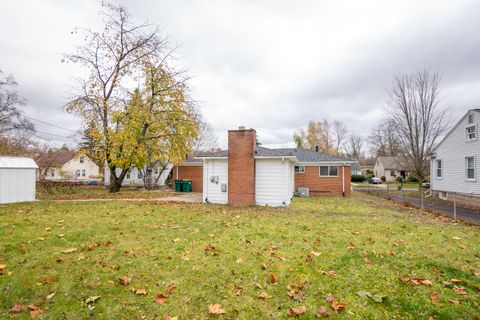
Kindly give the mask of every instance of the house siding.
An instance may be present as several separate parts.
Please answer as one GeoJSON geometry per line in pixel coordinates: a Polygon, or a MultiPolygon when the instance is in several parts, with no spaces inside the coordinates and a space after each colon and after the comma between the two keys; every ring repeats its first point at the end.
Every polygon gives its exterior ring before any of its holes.
{"type": "Polygon", "coordinates": [[[431,158],[431,177],[430,182],[431,190],[437,191],[453,192],[480,196],[480,141],[478,136],[480,124],[480,112],[471,111],[474,118],[473,122],[477,125],[476,132],[476,140],[467,142],[465,130],[468,125],[468,113],[447,136],[435,151],[435,158],[431,158]],[[475,156],[475,173],[476,181],[467,181],[466,174],[465,157],[475,156]],[[436,160],[442,160],[443,171],[442,178],[436,178],[436,160]]]}
{"type": "Polygon", "coordinates": [[[31,201],[35,200],[36,168],[0,168],[0,204],[20,202],[31,201]]]}
{"type": "Polygon", "coordinates": [[[291,174],[293,170],[293,165],[291,161],[279,159],[255,159],[255,200],[257,205],[280,206],[289,204],[293,195],[293,178],[291,174]]]}
{"type": "Polygon", "coordinates": [[[226,204],[228,201],[228,185],[227,188],[227,192],[222,192],[221,186],[228,183],[228,164],[227,160],[216,160],[212,159],[210,160],[205,160],[203,167],[203,202],[215,203],[222,204],[226,204]],[[210,179],[215,176],[218,176],[218,183],[212,182],[210,179]]]}
{"type": "Polygon", "coordinates": [[[192,166],[184,165],[183,165],[173,167],[172,176],[174,180],[178,179],[183,180],[192,180],[192,192],[203,192],[203,167],[200,165],[190,165],[192,166]]]}
{"type": "Polygon", "coordinates": [[[301,188],[309,188],[309,193],[312,195],[328,194],[337,195],[342,195],[342,184],[344,184],[345,195],[351,195],[351,181],[350,166],[346,166],[338,165],[338,175],[335,177],[320,177],[320,170],[319,166],[305,166],[305,173],[295,173],[295,189],[301,188]],[[343,167],[345,170],[344,180],[342,183],[342,175],[343,167]]]}

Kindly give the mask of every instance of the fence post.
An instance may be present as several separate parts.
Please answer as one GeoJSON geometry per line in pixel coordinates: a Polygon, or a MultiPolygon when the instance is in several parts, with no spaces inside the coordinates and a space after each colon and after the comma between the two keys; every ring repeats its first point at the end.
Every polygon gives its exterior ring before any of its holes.
{"type": "Polygon", "coordinates": [[[453,207],[454,220],[457,220],[457,216],[456,218],[457,213],[456,210],[457,212],[456,207],[456,194],[454,191],[453,196],[453,198],[454,202],[453,200],[454,209],[453,207]]]}
{"type": "Polygon", "coordinates": [[[421,189],[421,208],[424,209],[424,197],[423,186],[421,189]]]}
{"type": "Polygon", "coordinates": [[[387,196],[390,201],[389,185],[390,184],[386,183],[387,185],[387,196]]]}

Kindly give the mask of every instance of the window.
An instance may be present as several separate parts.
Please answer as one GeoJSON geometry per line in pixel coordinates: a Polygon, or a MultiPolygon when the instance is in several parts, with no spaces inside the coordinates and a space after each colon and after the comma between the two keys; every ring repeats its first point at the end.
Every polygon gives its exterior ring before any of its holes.
{"type": "Polygon", "coordinates": [[[79,162],[82,163],[84,163],[85,159],[85,157],[84,156],[80,156],[79,162]]]}
{"type": "Polygon", "coordinates": [[[436,160],[436,177],[438,178],[442,178],[442,160],[436,160]]]}
{"type": "Polygon", "coordinates": [[[320,176],[338,176],[338,167],[336,166],[320,166],[320,176]]]}
{"type": "Polygon", "coordinates": [[[55,173],[53,169],[51,172],[51,177],[54,177],[55,175],[55,173]]]}
{"type": "Polygon", "coordinates": [[[130,173],[129,171],[126,175],[126,178],[129,179],[130,179],[130,173]]]}
{"type": "Polygon", "coordinates": [[[473,114],[469,114],[468,117],[468,122],[469,124],[473,124],[474,120],[474,116],[473,114]]]}
{"type": "Polygon", "coordinates": [[[295,173],[304,173],[305,171],[305,167],[303,166],[295,166],[295,173]]]}
{"type": "Polygon", "coordinates": [[[86,170],[82,170],[82,177],[85,177],[86,175],[86,170]]]}
{"type": "Polygon", "coordinates": [[[159,171],[158,167],[154,169],[156,170],[154,172],[156,176],[159,172],[159,171]]]}
{"type": "Polygon", "coordinates": [[[467,141],[474,140],[476,140],[476,125],[474,125],[466,127],[466,137],[467,141]]]}
{"type": "Polygon", "coordinates": [[[467,157],[465,158],[466,162],[466,176],[467,180],[475,180],[475,157],[471,156],[472,157],[467,157]]]}
{"type": "Polygon", "coordinates": [[[142,179],[143,176],[140,170],[138,170],[138,179],[142,179]]]}
{"type": "Polygon", "coordinates": [[[75,172],[75,176],[78,177],[80,176],[80,170],[76,170],[75,172]]]}
{"type": "Polygon", "coordinates": [[[393,170],[390,171],[390,176],[395,177],[396,177],[395,171],[393,170]]]}

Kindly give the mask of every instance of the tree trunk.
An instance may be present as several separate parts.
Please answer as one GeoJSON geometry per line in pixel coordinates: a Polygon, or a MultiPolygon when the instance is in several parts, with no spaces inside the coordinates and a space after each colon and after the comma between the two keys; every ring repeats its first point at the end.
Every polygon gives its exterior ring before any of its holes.
{"type": "Polygon", "coordinates": [[[419,176],[418,179],[418,189],[420,192],[424,192],[422,191],[423,183],[423,177],[419,176]]]}
{"type": "Polygon", "coordinates": [[[119,177],[116,176],[116,168],[110,168],[110,185],[109,189],[110,193],[115,193],[120,191],[122,184],[124,178],[128,170],[122,169],[122,171],[119,177]]]}

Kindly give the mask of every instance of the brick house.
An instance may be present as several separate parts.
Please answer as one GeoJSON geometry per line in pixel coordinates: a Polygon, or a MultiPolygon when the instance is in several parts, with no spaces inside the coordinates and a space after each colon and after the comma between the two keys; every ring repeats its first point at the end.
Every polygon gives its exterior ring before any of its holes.
{"type": "MultiPolygon", "coordinates": [[[[329,194],[346,196],[350,194],[350,180],[351,164],[355,162],[344,158],[330,156],[321,152],[292,148],[270,149],[262,147],[256,145],[256,130],[241,127],[237,130],[228,130],[228,150],[200,154],[196,158],[202,160],[202,190],[204,202],[239,205],[253,205],[286,206],[290,203],[295,191],[299,188],[308,188],[311,195],[329,194]]],[[[180,172],[189,170],[178,166],[180,172]]]]}
{"type": "Polygon", "coordinates": [[[184,180],[184,179],[192,181],[192,192],[197,192],[201,193],[203,190],[203,163],[201,159],[190,158],[188,156],[187,159],[180,163],[173,166],[170,178],[171,177],[174,180],[184,180]]]}

